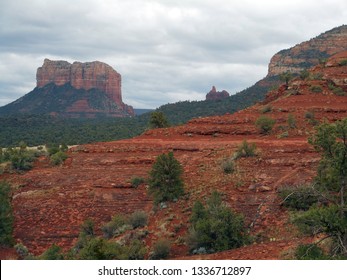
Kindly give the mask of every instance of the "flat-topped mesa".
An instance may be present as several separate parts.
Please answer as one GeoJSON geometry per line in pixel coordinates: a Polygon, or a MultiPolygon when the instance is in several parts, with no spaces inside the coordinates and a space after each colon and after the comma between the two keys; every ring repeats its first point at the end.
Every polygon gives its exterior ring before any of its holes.
{"type": "Polygon", "coordinates": [[[38,68],[36,77],[37,79],[37,87],[41,88],[48,84],[53,83],[58,86],[70,83],[73,88],[89,90],[94,88],[104,92],[117,104],[122,107],[124,106],[122,101],[121,86],[121,75],[115,71],[112,67],[104,63],[98,61],[82,63],[80,62],[75,62],[72,64],[66,61],[53,61],[45,58],[43,66],[38,68]]]}

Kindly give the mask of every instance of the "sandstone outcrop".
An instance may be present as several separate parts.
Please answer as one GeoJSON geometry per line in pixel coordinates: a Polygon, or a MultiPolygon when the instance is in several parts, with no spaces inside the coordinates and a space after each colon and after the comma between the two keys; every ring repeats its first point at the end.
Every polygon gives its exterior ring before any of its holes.
{"type": "Polygon", "coordinates": [[[17,100],[1,108],[0,114],[4,114],[11,115],[20,113],[25,114],[47,114],[71,118],[77,118],[82,117],[86,118],[105,117],[120,117],[135,116],[134,111],[132,107],[123,103],[122,99],[121,84],[121,75],[115,71],[112,67],[104,63],[98,61],[85,63],[75,62],[71,64],[66,61],[53,61],[45,58],[43,65],[37,69],[37,86],[34,90],[17,100]]]}
{"type": "Polygon", "coordinates": [[[117,104],[122,104],[121,83],[121,75],[115,71],[112,67],[104,63],[98,61],[82,63],[80,62],[75,62],[72,64],[66,61],[53,61],[45,58],[43,66],[38,68],[36,78],[37,76],[37,87],[43,87],[49,83],[53,83],[59,86],[70,83],[73,88],[89,90],[94,88],[104,92],[117,104]]]}
{"type": "Polygon", "coordinates": [[[347,50],[347,25],[342,25],[342,26],[335,28],[320,35],[308,41],[299,44],[289,49],[283,50],[274,55],[271,59],[268,69],[268,77],[275,76],[287,71],[294,73],[298,73],[303,70],[311,67],[320,63],[320,61],[324,60],[329,57],[340,52],[347,50]]]}
{"type": "Polygon", "coordinates": [[[230,94],[226,91],[224,90],[220,92],[221,91],[217,91],[215,86],[213,86],[211,90],[206,96],[206,100],[221,100],[226,98],[230,96],[230,94]]]}

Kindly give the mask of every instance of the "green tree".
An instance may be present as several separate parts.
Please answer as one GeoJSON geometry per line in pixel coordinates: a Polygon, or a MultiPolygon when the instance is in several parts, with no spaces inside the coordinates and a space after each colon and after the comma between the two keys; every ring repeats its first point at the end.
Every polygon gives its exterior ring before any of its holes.
{"type": "Polygon", "coordinates": [[[284,81],[286,86],[288,89],[289,81],[293,78],[293,74],[291,72],[287,71],[281,74],[280,75],[280,79],[283,83],[284,81]]]}
{"type": "Polygon", "coordinates": [[[305,80],[309,78],[310,74],[308,70],[305,69],[301,71],[299,75],[302,80],[305,80]]]}
{"type": "Polygon", "coordinates": [[[13,239],[12,235],[13,229],[13,215],[12,208],[10,200],[10,185],[7,183],[3,181],[4,182],[0,182],[0,245],[3,245],[8,246],[13,244],[13,239]]]}
{"type": "Polygon", "coordinates": [[[273,128],[273,127],[276,122],[275,120],[269,117],[265,116],[261,116],[256,120],[255,124],[258,129],[259,129],[262,134],[269,134],[273,128]]]}
{"type": "Polygon", "coordinates": [[[347,257],[347,209],[346,205],[347,193],[346,189],[347,179],[347,118],[332,124],[324,123],[319,126],[315,135],[308,140],[322,156],[318,169],[318,174],[316,178],[317,188],[320,192],[328,201],[327,206],[323,205],[313,206],[307,211],[297,216],[296,222],[301,229],[312,234],[324,233],[328,237],[332,238],[334,245],[331,253],[333,256],[340,255],[347,257]]]}
{"type": "Polygon", "coordinates": [[[206,206],[204,206],[199,200],[194,204],[190,221],[191,225],[187,238],[187,242],[191,250],[202,248],[207,252],[221,251],[239,247],[248,242],[248,235],[245,230],[243,218],[241,215],[234,213],[231,209],[224,205],[219,193],[213,192],[211,196],[207,201],[206,206]]]}
{"type": "Polygon", "coordinates": [[[158,156],[150,171],[149,186],[149,193],[153,195],[155,203],[157,204],[164,201],[171,201],[178,198],[184,194],[183,181],[181,177],[183,173],[183,169],[180,163],[174,156],[172,152],[167,153],[169,154],[163,154],[158,156]]]}
{"type": "Polygon", "coordinates": [[[169,123],[166,117],[163,112],[155,111],[150,114],[150,118],[149,123],[150,128],[162,128],[169,127],[169,123]]]}

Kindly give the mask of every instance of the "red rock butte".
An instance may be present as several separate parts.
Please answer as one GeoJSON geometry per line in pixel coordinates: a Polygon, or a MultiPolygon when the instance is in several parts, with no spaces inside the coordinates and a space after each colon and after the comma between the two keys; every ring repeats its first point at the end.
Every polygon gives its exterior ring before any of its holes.
{"type": "Polygon", "coordinates": [[[45,58],[43,66],[38,68],[36,76],[37,80],[37,87],[41,88],[51,83],[60,86],[70,83],[73,88],[86,90],[97,89],[106,93],[108,97],[121,107],[125,109],[126,105],[122,102],[121,83],[121,75],[110,66],[105,63],[97,61],[84,63],[78,62],[71,63],[61,60],[53,61],[45,58]]]}
{"type": "Polygon", "coordinates": [[[224,90],[220,92],[221,91],[217,91],[215,86],[213,86],[211,90],[206,96],[206,100],[219,100],[224,99],[229,97],[231,95],[226,91],[224,90]]]}

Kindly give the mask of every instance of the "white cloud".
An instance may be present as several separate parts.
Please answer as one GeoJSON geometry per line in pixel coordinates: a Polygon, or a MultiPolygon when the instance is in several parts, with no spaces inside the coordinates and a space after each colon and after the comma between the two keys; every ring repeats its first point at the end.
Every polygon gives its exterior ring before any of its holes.
{"type": "Polygon", "coordinates": [[[203,99],[212,86],[234,93],[247,87],[266,75],[267,65],[272,55],[278,51],[314,37],[327,30],[345,23],[347,7],[346,0],[307,0],[264,1],[192,0],[181,1],[165,0],[126,0],[53,0],[49,1],[31,0],[14,1],[10,0],[1,0],[0,19],[0,106],[16,99],[28,92],[35,86],[36,69],[41,66],[45,57],[52,59],[64,59],[70,61],[103,61],[115,68],[123,77],[123,100],[134,106],[157,107],[162,104],[175,101],[203,99]]]}

